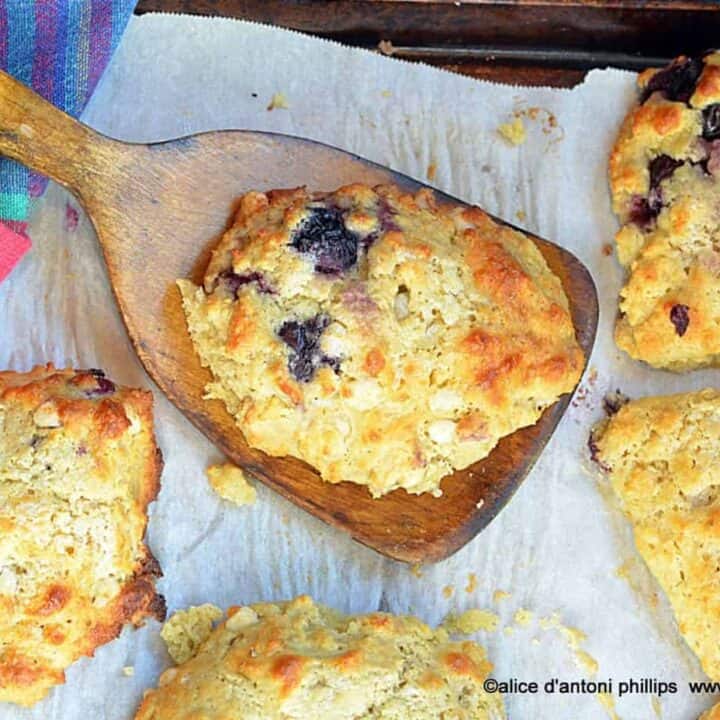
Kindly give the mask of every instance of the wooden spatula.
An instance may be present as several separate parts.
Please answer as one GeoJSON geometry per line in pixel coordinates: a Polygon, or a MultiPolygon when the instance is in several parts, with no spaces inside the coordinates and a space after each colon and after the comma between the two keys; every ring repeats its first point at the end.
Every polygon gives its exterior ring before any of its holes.
{"type": "MultiPolygon", "coordinates": [[[[0,72],[0,152],[46,174],[72,191],[90,216],[103,251],[119,308],[134,346],[146,370],[168,397],[198,428],[239,465],[303,509],[348,532],[359,541],[391,557],[413,563],[439,560],[453,553],[480,531],[505,505],[533,465],[564,412],[569,395],[547,409],[540,421],[503,439],[489,457],[443,481],[443,497],[411,496],[400,490],[374,501],[364,487],[349,483],[328,485],[307,465],[294,458],[272,458],[249,447],[236,424],[220,402],[201,399],[210,373],[200,366],[189,337],[175,280],[187,276],[199,283],[211,248],[230,217],[234,199],[246,191],[307,185],[310,189],[329,190],[351,182],[394,183],[412,192],[423,186],[410,178],[340,150],[298,138],[259,132],[231,131],[202,134],[151,145],[123,143],[103,136],[74,120],[7,75],[0,72]]],[[[596,330],[598,309],[596,291],[589,272],[571,253],[536,237],[537,245],[563,284],[570,303],[579,342],[589,357],[596,330]]],[[[455,200],[439,193],[440,199],[455,200]]]]}

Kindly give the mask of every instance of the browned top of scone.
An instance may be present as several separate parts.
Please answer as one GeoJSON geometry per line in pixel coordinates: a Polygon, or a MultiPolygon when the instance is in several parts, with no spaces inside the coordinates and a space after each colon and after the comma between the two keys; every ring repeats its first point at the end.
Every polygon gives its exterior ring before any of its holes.
{"type": "Polygon", "coordinates": [[[50,364],[25,373],[0,372],[0,700],[31,706],[64,679],[64,670],[81,655],[92,655],[96,647],[115,637],[124,623],[140,624],[145,616],[164,617],[164,603],[153,586],[161,570],[143,542],[147,507],[158,492],[162,460],[153,435],[152,394],[147,391],[118,387],[99,370],[57,370],[50,364]]]}
{"type": "MultiPolygon", "coordinates": [[[[158,688],[147,693],[135,720],[283,720],[311,718],[383,720],[402,719],[423,720],[453,719],[494,720],[504,716],[501,695],[484,692],[483,683],[493,669],[482,648],[473,642],[453,642],[443,629],[433,630],[416,618],[379,613],[347,617],[304,596],[287,603],[264,603],[230,609],[228,619],[197,644],[186,661],[162,674],[158,688]]],[[[171,619],[162,633],[168,642],[188,646],[181,635],[196,632],[192,610],[171,619]]],[[[218,617],[206,608],[198,608],[201,618],[218,617]]]]}
{"type": "Polygon", "coordinates": [[[208,396],[223,399],[250,444],[274,456],[292,455],[308,462],[329,482],[350,481],[366,485],[376,497],[401,487],[412,493],[437,492],[441,478],[486,456],[502,437],[537,420],[543,409],[574,388],[584,364],[564,290],[531,237],[496,222],[479,208],[440,202],[429,190],[410,194],[396,187],[352,184],[328,193],[313,193],[304,188],[249,193],[241,198],[234,223],[214,251],[202,288],[180,281],[190,333],[203,363],[211,368],[215,379],[208,387],[208,396]]]}

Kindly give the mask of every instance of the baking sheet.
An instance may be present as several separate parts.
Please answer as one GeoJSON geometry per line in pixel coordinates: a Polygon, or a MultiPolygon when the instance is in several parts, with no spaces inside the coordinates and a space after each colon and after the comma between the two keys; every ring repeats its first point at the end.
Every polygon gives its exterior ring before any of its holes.
{"type": "MultiPolygon", "coordinates": [[[[713,383],[717,373],[699,372],[681,376],[650,370],[624,357],[612,343],[612,321],[622,274],[614,258],[602,252],[615,231],[606,182],[606,160],[615,132],[633,96],[633,75],[617,71],[593,71],[583,85],[571,91],[498,86],[276,29],[231,20],[149,15],[134,18],[83,119],[96,129],[124,140],[149,141],[218,128],[248,128],[295,134],[330,143],[421,179],[434,174],[434,185],[571,249],[592,270],[601,299],[601,316],[595,351],[582,387],[534,471],[492,525],[455,556],[434,566],[411,568],[383,558],[309,516],[261,486],[256,506],[236,509],[217,498],[206,485],[204,467],[222,456],[156,390],[135,358],[117,312],[89,221],[64,190],[52,184],[30,224],[35,247],[0,290],[0,367],[21,370],[51,360],[60,366],[103,367],[118,381],[155,390],[157,434],[166,459],[162,491],[151,512],[149,541],[166,574],[160,585],[170,610],[210,601],[222,606],[291,597],[303,592],[350,613],[380,609],[415,614],[436,624],[448,613],[478,606],[496,611],[502,620],[497,631],[477,633],[495,664],[496,679],[569,680],[587,676],[588,665],[577,652],[581,648],[598,662],[597,679],[648,678],[679,683],[678,693],[653,704],[650,694],[627,695],[616,702],[617,716],[626,720],[656,719],[689,720],[711,704],[711,697],[688,694],[686,680],[703,677],[697,662],[676,633],[670,613],[641,563],[634,561],[629,531],[588,466],[585,439],[606,391],[619,388],[631,395],[696,389],[713,383]],[[515,148],[498,137],[496,128],[521,111],[528,141],[515,148]],[[552,614],[588,635],[586,641],[540,620],[552,614]],[[277,92],[284,96],[288,108],[266,109],[277,92]],[[513,619],[520,608],[533,613],[527,624],[513,619]]],[[[155,621],[138,631],[125,630],[120,638],[69,669],[66,683],[31,711],[0,704],[0,719],[127,720],[168,661],[155,621]]],[[[594,694],[562,695],[542,693],[506,696],[510,718],[605,719],[609,712],[594,694]]]]}

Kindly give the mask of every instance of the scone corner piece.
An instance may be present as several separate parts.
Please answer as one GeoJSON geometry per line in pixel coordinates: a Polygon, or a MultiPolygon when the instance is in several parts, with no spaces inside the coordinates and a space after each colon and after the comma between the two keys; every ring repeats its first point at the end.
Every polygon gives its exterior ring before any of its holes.
{"type": "Polygon", "coordinates": [[[227,620],[212,630],[187,661],[164,672],[157,688],[147,692],[135,720],[189,720],[200,712],[206,720],[236,717],[246,720],[278,720],[282,718],[333,717],[405,717],[417,720],[436,720],[440,717],[466,717],[475,720],[497,720],[504,717],[502,696],[485,693],[482,683],[493,669],[484,652],[475,642],[451,642],[444,630],[433,630],[416,618],[377,613],[349,617],[302,596],[290,602],[257,604],[230,608],[227,620]]]}
{"type": "Polygon", "coordinates": [[[405,193],[396,187],[353,184],[328,193],[312,193],[304,188],[246,193],[233,222],[214,250],[201,287],[179,281],[189,332],[202,364],[210,369],[214,379],[206,389],[206,397],[223,400],[250,445],[272,456],[294,456],[315,467],[327,483],[350,481],[365,485],[376,498],[399,488],[413,494],[440,493],[441,479],[487,456],[502,437],[536,422],[544,409],[575,388],[585,365],[562,284],[530,237],[496,222],[479,208],[439,203],[432,192],[405,193]]]}
{"type": "Polygon", "coordinates": [[[115,638],[125,624],[140,625],[148,618],[164,619],[164,601],[154,588],[161,569],[143,542],[147,508],[158,492],[162,460],[153,432],[152,393],[118,386],[100,370],[58,370],[51,363],[24,373],[0,372],[0,701],[29,706],[43,698],[54,685],[64,682],[64,670],[82,655],[92,655],[97,647],[115,638]]]}
{"type": "Polygon", "coordinates": [[[632,525],[636,547],[669,599],[681,634],[699,659],[706,674],[714,680],[720,680],[720,648],[715,639],[720,632],[720,573],[718,569],[718,539],[720,535],[720,452],[720,391],[707,389],[700,391],[675,395],[643,398],[627,403],[592,432],[591,450],[606,474],[624,512],[632,525]]]}

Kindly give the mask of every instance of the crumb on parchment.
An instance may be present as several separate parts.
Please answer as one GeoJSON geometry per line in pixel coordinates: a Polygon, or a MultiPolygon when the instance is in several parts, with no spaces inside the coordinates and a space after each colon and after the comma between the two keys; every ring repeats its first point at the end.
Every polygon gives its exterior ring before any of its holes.
{"type": "Polygon", "coordinates": [[[556,116],[550,111],[545,108],[539,107],[531,107],[524,109],[519,109],[515,111],[515,117],[524,116],[534,121],[540,119],[542,123],[542,132],[547,135],[551,133],[553,129],[558,127],[558,122],[556,116]]]}
{"type": "Polygon", "coordinates": [[[521,117],[515,117],[511,122],[503,123],[498,126],[497,131],[501,136],[511,144],[516,146],[525,142],[526,138],[525,126],[521,117]]]}
{"type": "Polygon", "coordinates": [[[225,463],[210,466],[205,470],[209,483],[215,492],[222,498],[239,506],[255,504],[256,496],[256,490],[248,481],[244,471],[231,463],[225,463]]]}
{"type": "Polygon", "coordinates": [[[511,593],[499,589],[494,592],[493,597],[493,601],[496,603],[507,599],[511,597],[511,593]]]}
{"type": "Polygon", "coordinates": [[[123,666],[122,671],[123,675],[127,677],[132,677],[134,674],[134,667],[132,666],[123,666]]]}
{"type": "MultiPolygon", "coordinates": [[[[539,127],[543,135],[547,136],[549,140],[546,149],[559,142],[564,138],[564,130],[553,112],[543,107],[526,107],[523,101],[520,101],[513,111],[514,122],[506,125],[511,125],[525,121],[539,127]]],[[[523,131],[527,126],[523,125],[523,131]]],[[[506,137],[507,140],[513,141],[506,137]]]]}
{"type": "Polygon", "coordinates": [[[426,176],[429,181],[434,181],[436,177],[437,169],[437,163],[431,162],[428,166],[426,172],[426,176]]]}
{"type": "Polygon", "coordinates": [[[477,576],[473,573],[468,574],[468,583],[464,590],[468,593],[473,593],[476,589],[478,585],[477,576]]]}
{"type": "Polygon", "coordinates": [[[277,109],[289,109],[289,105],[286,96],[282,93],[275,93],[272,97],[266,109],[270,111],[277,109]]]}
{"type": "Polygon", "coordinates": [[[174,662],[179,665],[192,658],[196,653],[199,646],[205,641],[212,631],[214,623],[222,617],[223,613],[217,606],[210,604],[199,605],[174,613],[164,625],[161,631],[161,635],[174,662]]]}
{"type": "Polygon", "coordinates": [[[590,675],[595,676],[599,669],[599,662],[584,650],[577,649],[575,652],[575,658],[576,664],[586,671],[590,675]]]}
{"type": "Polygon", "coordinates": [[[615,708],[615,702],[613,696],[608,693],[598,693],[596,695],[597,699],[606,711],[610,720],[621,720],[617,714],[615,708]]]}
{"type": "Polygon", "coordinates": [[[448,585],[443,588],[443,596],[448,599],[452,597],[454,594],[455,590],[454,586],[450,585],[448,585]]]}
{"type": "Polygon", "coordinates": [[[491,611],[480,609],[470,609],[458,615],[450,614],[443,621],[442,626],[446,631],[452,634],[460,634],[467,635],[475,633],[481,630],[492,632],[496,630],[499,623],[499,617],[491,611]]]}
{"type": "Polygon", "coordinates": [[[527,626],[531,622],[534,617],[534,615],[532,611],[523,608],[519,608],[514,615],[514,620],[517,625],[522,626],[527,626]]]}
{"type": "Polygon", "coordinates": [[[552,615],[541,619],[540,626],[545,630],[549,630],[553,629],[557,630],[566,642],[568,647],[571,651],[576,665],[590,675],[593,676],[597,674],[599,668],[599,664],[589,653],[582,649],[581,645],[587,640],[587,635],[580,630],[563,624],[560,617],[557,613],[553,613],[552,615]]]}

